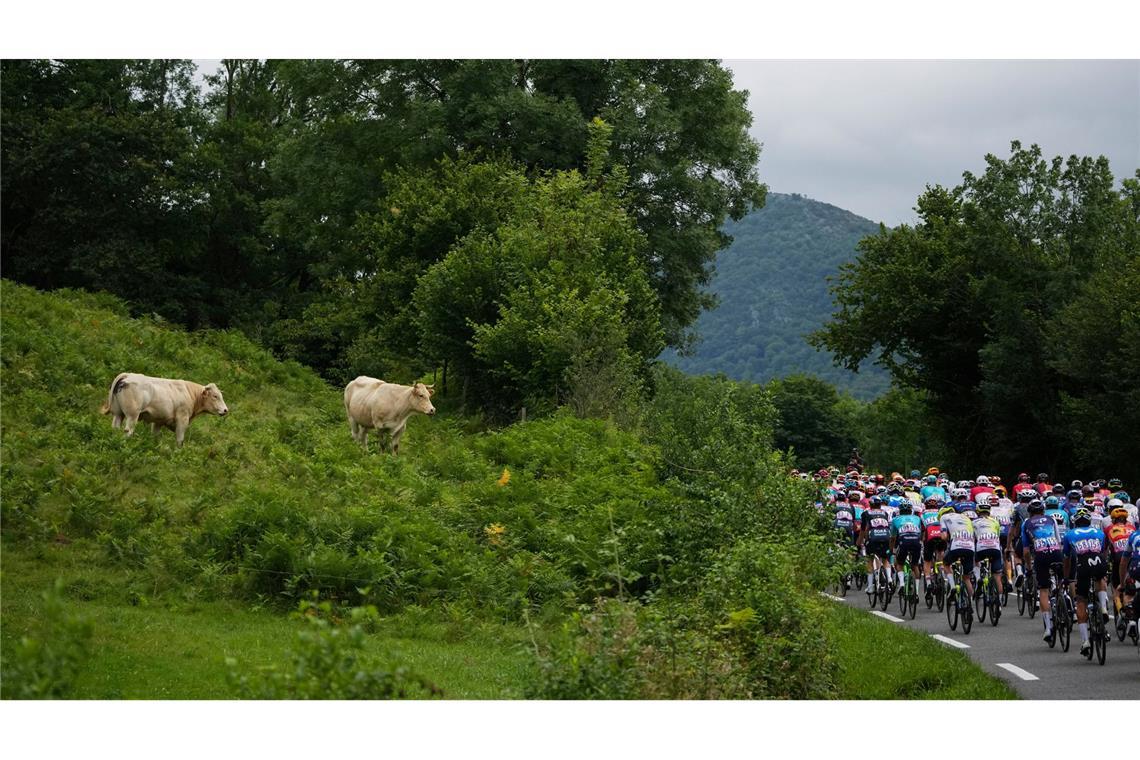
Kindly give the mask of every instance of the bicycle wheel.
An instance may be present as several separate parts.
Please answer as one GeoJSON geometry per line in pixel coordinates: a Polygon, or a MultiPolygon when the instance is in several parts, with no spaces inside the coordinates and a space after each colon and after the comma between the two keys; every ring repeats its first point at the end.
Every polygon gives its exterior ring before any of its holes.
{"type": "Polygon", "coordinates": [[[1035,584],[1030,584],[1026,582],[1025,586],[1028,586],[1028,595],[1027,604],[1029,616],[1031,619],[1035,616],[1040,604],[1038,595],[1038,591],[1035,584]]]}
{"type": "Polygon", "coordinates": [[[1094,608],[1090,612],[1091,618],[1099,621],[1090,627],[1090,633],[1093,643],[1093,649],[1099,665],[1104,665],[1106,657],[1106,646],[1107,646],[1105,625],[1099,609],[1094,608]]]}
{"type": "Polygon", "coordinates": [[[936,605],[939,612],[943,611],[945,603],[946,591],[944,578],[939,574],[935,580],[935,590],[934,592],[936,605]]]}
{"type": "Polygon", "coordinates": [[[866,577],[864,572],[855,572],[855,586],[857,590],[863,590],[865,583],[866,577]]]}
{"type": "Polygon", "coordinates": [[[1072,624],[1065,607],[1064,600],[1060,599],[1058,604],[1052,607],[1056,611],[1054,615],[1054,626],[1062,646],[1062,651],[1067,652],[1069,651],[1071,640],[1072,624]]]}
{"type": "Polygon", "coordinates": [[[880,610],[885,612],[890,603],[892,597],[890,585],[887,579],[887,574],[884,567],[880,567],[878,578],[878,587],[880,590],[879,602],[880,606],[880,610]]]}
{"type": "Polygon", "coordinates": [[[1115,630],[1118,641],[1123,642],[1128,630],[1128,621],[1122,610],[1117,610],[1115,626],[1115,630]]]}
{"type": "Polygon", "coordinates": [[[928,610],[932,609],[934,605],[934,583],[932,580],[929,584],[924,573],[922,585],[923,585],[923,595],[928,610]]]}
{"type": "Polygon", "coordinates": [[[975,595],[974,604],[977,614],[977,618],[979,622],[985,622],[987,610],[986,604],[987,596],[987,580],[983,578],[981,589],[981,595],[975,595]]]}
{"type": "Polygon", "coordinates": [[[906,616],[906,613],[908,604],[907,585],[909,581],[909,575],[905,575],[901,586],[901,590],[898,594],[898,599],[900,615],[906,616]]]}
{"type": "Polygon", "coordinates": [[[1025,614],[1027,606],[1027,594],[1024,588],[1025,584],[1023,581],[1023,588],[1018,589],[1016,593],[1017,597],[1017,605],[1019,616],[1023,616],[1025,614]]]}
{"type": "Polygon", "coordinates": [[[972,606],[968,597],[968,592],[964,586],[960,589],[959,596],[962,608],[961,615],[962,629],[964,634],[969,634],[972,628],[973,616],[973,611],[972,606]]]}
{"type": "Polygon", "coordinates": [[[956,630],[958,621],[958,606],[953,600],[947,600],[945,604],[945,609],[947,620],[951,630],[952,631],[956,630]]]}
{"type": "Polygon", "coordinates": [[[996,589],[991,586],[987,595],[987,605],[989,609],[989,614],[991,626],[996,626],[998,623],[998,619],[1001,613],[1001,598],[996,589]]]}
{"type": "Polygon", "coordinates": [[[918,606],[918,600],[917,585],[912,576],[909,581],[907,594],[909,601],[909,616],[912,620],[915,619],[918,606]]]}

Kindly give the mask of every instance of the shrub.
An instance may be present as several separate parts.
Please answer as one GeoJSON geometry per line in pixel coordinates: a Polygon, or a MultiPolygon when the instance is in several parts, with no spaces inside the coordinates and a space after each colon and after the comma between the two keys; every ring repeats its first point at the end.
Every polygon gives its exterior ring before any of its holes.
{"type": "Polygon", "coordinates": [[[317,604],[304,600],[299,607],[299,614],[307,623],[306,629],[298,633],[296,647],[289,654],[289,663],[255,670],[243,669],[234,658],[227,658],[228,680],[239,697],[250,699],[384,699],[440,696],[443,692],[425,678],[402,667],[382,667],[367,661],[362,654],[365,637],[364,624],[376,616],[375,608],[352,608],[349,612],[350,624],[338,626],[332,622],[333,608],[327,601],[317,604]]]}
{"type": "Polygon", "coordinates": [[[76,679],[89,659],[92,628],[90,623],[66,611],[62,597],[64,586],[62,580],[57,580],[54,587],[43,594],[43,603],[37,628],[31,635],[21,638],[17,645],[4,651],[4,665],[0,685],[4,699],[20,699],[66,698],[70,695],[76,679]]]}

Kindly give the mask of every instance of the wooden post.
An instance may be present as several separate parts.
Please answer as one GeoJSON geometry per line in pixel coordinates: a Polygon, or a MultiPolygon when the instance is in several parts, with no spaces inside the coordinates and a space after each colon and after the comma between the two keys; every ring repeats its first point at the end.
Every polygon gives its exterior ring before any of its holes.
{"type": "Polygon", "coordinates": [[[525,423],[526,421],[526,407],[522,405],[520,412],[520,421],[525,423]]]}

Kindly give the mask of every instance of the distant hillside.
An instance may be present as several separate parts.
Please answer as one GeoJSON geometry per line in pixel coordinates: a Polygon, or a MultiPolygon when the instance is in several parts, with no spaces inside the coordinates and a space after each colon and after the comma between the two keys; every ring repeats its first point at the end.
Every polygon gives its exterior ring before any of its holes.
{"type": "Polygon", "coordinates": [[[763,381],[800,372],[815,374],[862,399],[883,393],[890,383],[886,372],[867,364],[859,374],[833,366],[830,355],[808,346],[804,336],[821,325],[833,311],[826,278],[836,274],[840,264],[853,258],[858,240],[879,230],[877,224],[842,209],[798,195],[769,193],[765,207],[736,222],[729,222],[724,229],[735,238],[733,244],[718,256],[717,273],[709,287],[720,299],[719,307],[702,315],[695,325],[701,339],[693,356],[680,358],[670,350],[662,358],[690,374],[724,373],[732,378],[763,381]]]}

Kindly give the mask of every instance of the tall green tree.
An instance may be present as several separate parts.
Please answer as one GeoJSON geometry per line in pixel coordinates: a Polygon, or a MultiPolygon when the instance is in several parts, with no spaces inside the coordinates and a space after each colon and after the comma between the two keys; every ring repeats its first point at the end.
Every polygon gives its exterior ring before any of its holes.
{"type": "Polygon", "coordinates": [[[845,464],[856,441],[853,420],[848,412],[849,407],[840,403],[840,396],[832,385],[816,377],[807,375],[795,375],[770,382],[768,388],[771,400],[779,415],[775,431],[775,447],[793,450],[796,467],[807,470],[814,470],[832,465],[845,464]]]}
{"type": "MultiPolygon", "coordinates": [[[[1118,274],[1125,258],[1135,255],[1136,215],[1131,203],[1122,202],[1105,158],[1044,159],[1037,145],[1026,149],[1015,141],[1006,160],[988,154],[983,175],[964,173],[962,184],[950,190],[935,185],[918,198],[919,225],[886,230],[861,242],[858,260],[843,267],[833,291],[838,309],[831,322],[813,336],[816,345],[831,349],[843,364],[853,369],[878,350],[898,386],[923,391],[955,461],[961,465],[1055,470],[1077,463],[1071,432],[1072,416],[1064,414],[1063,396],[1082,396],[1089,388],[1059,370],[1070,361],[1050,335],[1065,305],[1084,299],[1102,300],[1090,287],[1100,273],[1118,274]]],[[[1097,422],[1081,420],[1080,430],[1097,422]]]]}

